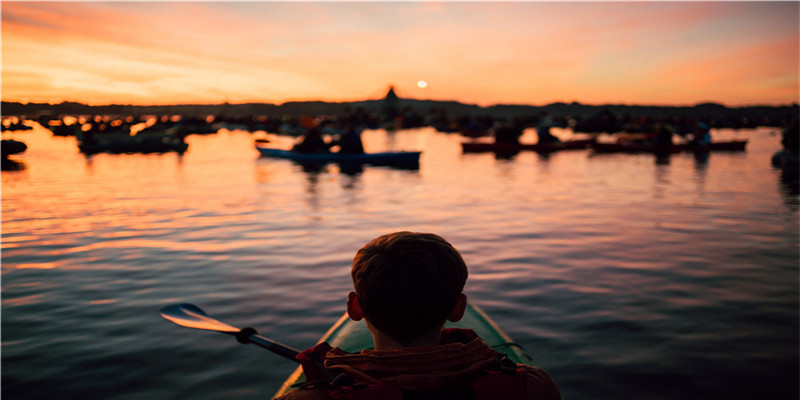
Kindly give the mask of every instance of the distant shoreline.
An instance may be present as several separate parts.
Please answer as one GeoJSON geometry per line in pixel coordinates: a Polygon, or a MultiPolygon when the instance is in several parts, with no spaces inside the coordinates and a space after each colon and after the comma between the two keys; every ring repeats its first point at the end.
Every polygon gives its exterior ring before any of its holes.
{"type": "MultiPolygon", "coordinates": [[[[552,116],[569,116],[575,118],[586,118],[604,110],[620,116],[645,117],[729,118],[746,119],[753,122],[784,121],[800,113],[800,106],[796,104],[778,106],[762,105],[730,107],[715,103],[705,103],[692,106],[605,105],[589,105],[578,103],[553,103],[541,106],[523,105],[495,105],[486,107],[452,101],[421,100],[398,98],[395,105],[399,109],[406,109],[421,113],[445,113],[451,117],[466,116],[489,116],[497,118],[522,117],[546,112],[552,116]]],[[[213,115],[235,117],[261,116],[339,115],[358,109],[379,112],[384,103],[384,99],[349,102],[303,101],[274,104],[269,103],[153,105],[90,105],[74,102],[63,102],[58,104],[36,103],[2,102],[1,112],[3,117],[20,116],[109,115],[168,115],[201,116],[213,115]]]]}

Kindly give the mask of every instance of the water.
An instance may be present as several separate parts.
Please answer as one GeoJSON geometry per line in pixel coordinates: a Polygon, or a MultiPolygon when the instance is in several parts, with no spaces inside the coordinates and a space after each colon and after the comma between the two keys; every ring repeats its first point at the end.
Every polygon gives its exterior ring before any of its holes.
{"type": "Polygon", "coordinates": [[[356,173],[342,173],[335,165],[312,173],[286,160],[259,159],[250,133],[238,131],[188,137],[189,149],[184,155],[79,155],[74,138],[55,137],[39,128],[4,136],[26,141],[30,149],[19,157],[26,169],[2,172],[2,395],[9,399],[63,398],[68,399],[249,399],[270,397],[294,365],[254,346],[242,346],[224,335],[177,327],[157,316],[162,305],[193,302],[215,317],[237,326],[253,326],[263,335],[301,349],[311,346],[344,311],[345,294],[350,290],[349,265],[356,249],[377,235],[398,230],[429,231],[443,235],[461,251],[471,270],[466,292],[551,374],[567,399],[645,398],[649,399],[798,398],[798,191],[768,161],[780,145],[774,129],[713,132],[717,138],[750,138],[746,153],[714,153],[704,160],[685,153],[659,161],[651,155],[592,155],[587,151],[562,152],[543,157],[531,152],[500,160],[489,154],[460,154],[459,137],[424,129],[395,132],[371,131],[364,134],[366,150],[423,149],[420,170],[367,167],[356,173]]]}

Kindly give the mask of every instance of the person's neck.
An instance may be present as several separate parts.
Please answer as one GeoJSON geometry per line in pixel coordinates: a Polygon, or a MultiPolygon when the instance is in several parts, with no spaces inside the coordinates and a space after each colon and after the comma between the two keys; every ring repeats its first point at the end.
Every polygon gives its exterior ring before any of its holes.
{"type": "Polygon", "coordinates": [[[405,344],[401,343],[386,335],[367,322],[367,325],[373,337],[374,345],[374,350],[380,351],[397,350],[409,347],[426,346],[439,345],[441,338],[441,327],[428,333],[418,336],[411,341],[405,344]]]}

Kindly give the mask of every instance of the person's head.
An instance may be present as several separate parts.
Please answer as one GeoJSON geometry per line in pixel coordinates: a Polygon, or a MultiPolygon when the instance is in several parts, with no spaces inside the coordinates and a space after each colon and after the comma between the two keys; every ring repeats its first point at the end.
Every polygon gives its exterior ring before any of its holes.
{"type": "Polygon", "coordinates": [[[465,301],[462,293],[468,274],[466,265],[458,251],[444,239],[437,235],[428,233],[397,232],[378,237],[367,244],[358,251],[354,259],[351,273],[355,290],[354,296],[358,302],[360,313],[357,318],[362,316],[382,333],[403,344],[411,343],[419,336],[441,328],[446,320],[459,320],[462,314],[465,301]]]}

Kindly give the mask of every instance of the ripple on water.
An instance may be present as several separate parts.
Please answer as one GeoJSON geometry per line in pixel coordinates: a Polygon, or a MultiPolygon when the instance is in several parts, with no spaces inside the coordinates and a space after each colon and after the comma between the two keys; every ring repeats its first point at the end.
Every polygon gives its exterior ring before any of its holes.
{"type": "Polygon", "coordinates": [[[676,155],[660,165],[649,155],[591,156],[585,151],[556,153],[545,158],[530,152],[502,161],[489,154],[461,155],[457,136],[416,129],[389,134],[378,130],[364,135],[370,149],[427,146],[418,172],[369,167],[349,176],[334,165],[312,173],[287,161],[255,158],[250,134],[244,132],[190,137],[190,148],[185,155],[100,155],[85,159],[74,146],[41,130],[29,133],[41,150],[27,152],[24,173],[3,172],[2,221],[3,394],[17,398],[49,398],[56,387],[64,398],[251,398],[271,395],[294,364],[218,335],[179,328],[159,318],[157,310],[169,303],[191,302],[230,324],[255,327],[261,334],[299,348],[311,346],[343,312],[354,251],[377,235],[397,230],[439,232],[461,251],[471,270],[465,292],[478,303],[557,380],[566,398],[797,398],[798,355],[798,224],[797,201],[764,159],[778,139],[750,131],[753,150],[740,154],[713,154],[701,164],[692,155],[676,155]]]}

